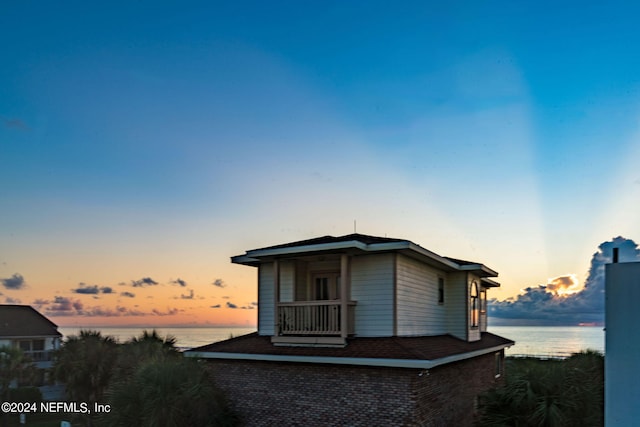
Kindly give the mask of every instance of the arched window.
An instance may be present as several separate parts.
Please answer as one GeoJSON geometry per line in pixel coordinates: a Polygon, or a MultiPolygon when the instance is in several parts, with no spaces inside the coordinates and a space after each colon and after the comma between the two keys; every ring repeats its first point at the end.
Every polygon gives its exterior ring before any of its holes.
{"type": "Polygon", "coordinates": [[[470,298],[470,328],[478,328],[479,310],[479,293],[478,284],[475,280],[471,283],[469,292],[470,298]]]}

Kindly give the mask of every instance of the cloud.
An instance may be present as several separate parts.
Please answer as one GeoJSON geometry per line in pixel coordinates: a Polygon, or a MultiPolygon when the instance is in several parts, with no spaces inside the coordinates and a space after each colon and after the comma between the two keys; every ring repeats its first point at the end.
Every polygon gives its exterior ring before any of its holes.
{"type": "Polygon", "coordinates": [[[180,310],[176,308],[171,308],[173,309],[167,309],[167,311],[163,312],[160,311],[156,309],[153,309],[152,312],[154,315],[163,316],[167,316],[174,315],[180,312],[180,310]]]}
{"type": "Polygon", "coordinates": [[[98,285],[87,285],[86,283],[80,282],[79,287],[71,290],[74,293],[81,294],[85,294],[96,295],[100,293],[107,294],[113,293],[112,287],[98,287],[98,285]]]}
{"type": "Polygon", "coordinates": [[[176,284],[182,287],[186,287],[187,286],[187,282],[179,278],[175,279],[177,280],[170,281],[171,284],[176,284]]]}
{"type": "Polygon", "coordinates": [[[227,308],[236,309],[238,308],[238,306],[228,301],[227,302],[226,304],[227,308]]]}
{"type": "Polygon", "coordinates": [[[97,285],[88,286],[84,283],[80,283],[78,288],[74,289],[72,289],[72,292],[80,294],[97,294],[99,293],[99,289],[97,285]]]}
{"type": "Polygon", "coordinates": [[[255,309],[255,307],[250,305],[249,306],[245,306],[239,307],[242,309],[255,309]]]}
{"type": "Polygon", "coordinates": [[[15,118],[8,118],[4,117],[3,116],[2,121],[5,127],[12,129],[23,130],[29,130],[29,128],[23,120],[15,118]]]}
{"type": "Polygon", "coordinates": [[[135,296],[135,294],[131,292],[125,291],[126,292],[122,292],[121,291],[120,296],[131,298],[134,298],[135,296]]]}
{"type": "Polygon", "coordinates": [[[546,286],[546,290],[556,295],[562,295],[571,294],[577,292],[580,287],[579,282],[575,274],[569,274],[549,279],[546,286]]]}
{"type": "Polygon", "coordinates": [[[257,302],[251,302],[252,307],[253,306],[256,306],[257,308],[258,304],[257,302]]]}
{"type": "Polygon", "coordinates": [[[82,315],[89,317],[111,317],[134,316],[145,316],[146,313],[136,310],[129,309],[125,307],[117,306],[114,310],[109,308],[97,307],[92,307],[84,311],[82,315]]]}
{"type": "Polygon", "coordinates": [[[219,304],[214,305],[210,306],[210,308],[221,308],[221,305],[219,304]]]}
{"type": "Polygon", "coordinates": [[[633,240],[617,237],[609,241],[600,244],[597,252],[593,254],[588,276],[582,289],[578,291],[579,285],[575,275],[569,274],[550,279],[548,284],[535,287],[528,287],[515,299],[500,301],[493,299],[488,304],[490,319],[509,319],[509,323],[534,324],[563,324],[572,325],[591,322],[604,323],[605,265],[612,262],[612,254],[613,248],[619,248],[619,262],[640,261],[640,250],[633,240]]]}
{"type": "Polygon", "coordinates": [[[22,289],[26,286],[25,278],[21,275],[15,272],[10,278],[6,278],[0,279],[0,283],[7,289],[15,290],[22,289]]]}
{"type": "Polygon", "coordinates": [[[40,306],[49,304],[50,302],[51,301],[47,300],[41,298],[36,298],[31,304],[33,305],[40,306]]]}
{"type": "Polygon", "coordinates": [[[222,279],[218,278],[219,279],[215,279],[213,283],[212,281],[212,285],[216,286],[217,287],[222,288],[226,287],[226,284],[222,279]]]}
{"type": "Polygon", "coordinates": [[[183,299],[193,299],[194,297],[194,292],[193,290],[189,290],[189,294],[187,295],[181,294],[180,298],[183,299]]]}
{"type": "Polygon", "coordinates": [[[83,313],[83,303],[78,300],[73,300],[66,297],[56,296],[52,304],[45,310],[47,315],[55,316],[78,315],[83,313]]]}
{"type": "Polygon", "coordinates": [[[143,287],[147,285],[151,286],[158,285],[158,282],[149,277],[145,277],[138,280],[132,281],[132,286],[135,287],[143,287]]]}
{"type": "Polygon", "coordinates": [[[6,297],[5,299],[5,303],[8,304],[21,304],[21,300],[16,298],[6,297]]]}

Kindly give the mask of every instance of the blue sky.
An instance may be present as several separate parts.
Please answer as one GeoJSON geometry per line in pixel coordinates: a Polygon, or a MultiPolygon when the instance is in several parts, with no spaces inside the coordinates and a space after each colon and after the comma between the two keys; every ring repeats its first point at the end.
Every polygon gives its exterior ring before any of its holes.
{"type": "MultiPolygon", "coordinates": [[[[416,2],[296,2],[180,3],[176,2],[52,3],[11,1],[0,14],[0,34],[5,42],[0,77],[0,278],[25,277],[25,289],[0,289],[1,298],[30,303],[37,298],[85,298],[69,293],[81,283],[104,288],[150,276],[162,284],[182,277],[200,300],[198,309],[167,284],[162,301],[136,301],[137,309],[177,310],[198,322],[214,321],[252,322],[254,318],[208,310],[226,296],[240,307],[255,301],[255,271],[229,264],[229,257],[253,248],[329,234],[352,233],[354,219],[360,233],[407,238],[440,254],[483,262],[500,272],[501,289],[492,295],[502,299],[560,276],[573,274],[584,284],[592,255],[601,243],[619,235],[637,240],[640,233],[640,146],[638,138],[640,55],[635,9],[623,3],[600,4],[536,2],[459,2],[445,5],[416,2]],[[225,290],[210,285],[218,278],[230,284],[225,290]]],[[[109,301],[82,300],[85,307],[134,307],[129,298],[109,301]]]]}

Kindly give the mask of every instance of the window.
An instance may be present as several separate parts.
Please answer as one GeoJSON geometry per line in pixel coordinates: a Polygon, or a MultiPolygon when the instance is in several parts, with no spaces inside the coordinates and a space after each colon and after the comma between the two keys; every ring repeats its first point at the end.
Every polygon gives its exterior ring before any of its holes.
{"type": "Polygon", "coordinates": [[[339,273],[335,272],[329,273],[317,273],[313,275],[312,287],[313,285],[312,296],[314,300],[323,300],[340,299],[340,278],[339,273]]]}
{"type": "Polygon", "coordinates": [[[32,350],[35,351],[44,351],[44,340],[33,340],[32,345],[32,350]]]}
{"type": "Polygon", "coordinates": [[[479,304],[478,300],[479,294],[478,285],[475,280],[471,283],[470,290],[470,328],[478,328],[479,308],[479,304]]]}
{"type": "Polygon", "coordinates": [[[440,304],[444,304],[444,278],[440,277],[438,277],[438,303],[440,304]]]}

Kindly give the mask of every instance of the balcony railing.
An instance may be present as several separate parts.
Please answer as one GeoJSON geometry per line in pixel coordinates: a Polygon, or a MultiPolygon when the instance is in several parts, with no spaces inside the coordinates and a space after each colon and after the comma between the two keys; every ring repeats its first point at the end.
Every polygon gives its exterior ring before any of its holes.
{"type": "MultiPolygon", "coordinates": [[[[324,301],[313,301],[278,303],[278,313],[279,335],[298,335],[303,336],[307,335],[320,336],[337,336],[341,335],[341,302],[338,300],[324,301]]],[[[354,334],[354,328],[355,302],[349,301],[347,308],[347,334],[354,334]]]]}
{"type": "Polygon", "coordinates": [[[24,354],[29,357],[32,361],[37,362],[45,362],[52,361],[53,359],[53,351],[49,350],[43,350],[39,351],[35,350],[37,351],[25,351],[24,354]]]}

